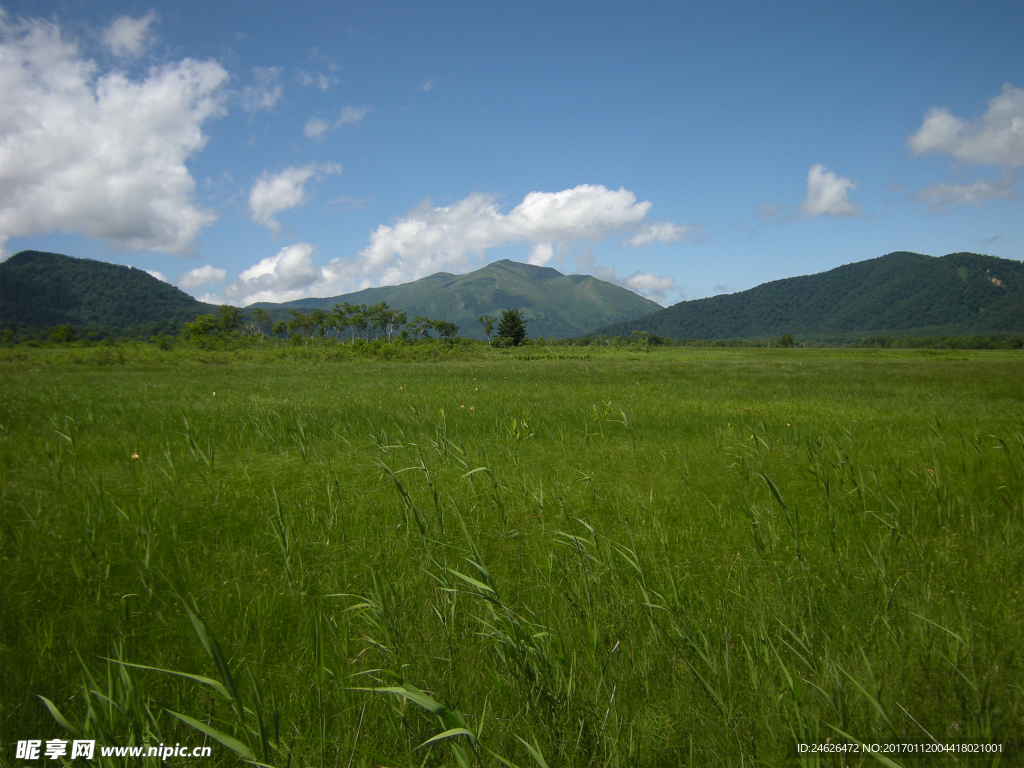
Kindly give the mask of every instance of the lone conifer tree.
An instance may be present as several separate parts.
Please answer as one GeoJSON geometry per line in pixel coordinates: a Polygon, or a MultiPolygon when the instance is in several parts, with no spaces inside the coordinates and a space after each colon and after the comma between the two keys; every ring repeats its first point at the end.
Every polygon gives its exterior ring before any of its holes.
{"type": "Polygon", "coordinates": [[[504,339],[513,346],[519,346],[526,338],[526,321],[520,312],[516,307],[512,309],[505,310],[498,325],[498,337],[504,339]]]}

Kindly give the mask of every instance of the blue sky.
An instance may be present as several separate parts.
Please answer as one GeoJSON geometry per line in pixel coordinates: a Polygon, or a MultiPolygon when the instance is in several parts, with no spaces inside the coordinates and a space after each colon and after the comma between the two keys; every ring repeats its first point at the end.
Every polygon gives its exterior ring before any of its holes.
{"type": "Polygon", "coordinates": [[[940,255],[961,250],[1024,259],[1024,3],[1020,2],[509,2],[89,2],[0,2],[0,242],[5,256],[29,248],[112,261],[151,271],[200,298],[237,304],[340,294],[364,287],[404,282],[439,271],[466,272],[503,257],[610,279],[667,305],[904,250],[940,255]]]}

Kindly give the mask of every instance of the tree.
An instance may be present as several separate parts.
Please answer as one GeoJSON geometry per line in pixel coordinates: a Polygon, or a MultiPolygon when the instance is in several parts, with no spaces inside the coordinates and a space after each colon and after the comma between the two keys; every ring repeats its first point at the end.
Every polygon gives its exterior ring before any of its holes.
{"type": "Polygon", "coordinates": [[[76,337],[76,333],[74,327],[69,324],[63,324],[49,329],[49,337],[52,341],[65,343],[75,341],[76,337]]]}
{"type": "Polygon", "coordinates": [[[411,328],[415,331],[417,340],[421,338],[421,337],[430,338],[429,329],[435,324],[427,316],[414,316],[410,324],[411,328]]]}
{"type": "Polygon", "coordinates": [[[512,309],[505,310],[498,325],[498,336],[513,346],[519,346],[526,338],[527,334],[526,327],[526,321],[520,312],[516,307],[512,309]]]}
{"type": "Polygon", "coordinates": [[[185,332],[191,337],[199,337],[206,336],[214,332],[218,327],[218,320],[213,314],[205,314],[197,317],[193,322],[184,324],[185,332]]]}
{"type": "Polygon", "coordinates": [[[261,308],[255,308],[249,311],[249,325],[250,333],[254,335],[258,332],[261,337],[265,334],[265,329],[271,325],[272,316],[268,310],[261,308]]]}
{"type": "Polygon", "coordinates": [[[792,334],[787,333],[778,338],[777,345],[784,348],[794,346],[794,339],[792,334]]]}
{"type": "Polygon", "coordinates": [[[300,310],[290,309],[293,319],[288,322],[287,327],[290,332],[296,332],[301,331],[304,336],[311,338],[317,330],[313,316],[300,310]]]}
{"type": "Polygon", "coordinates": [[[392,339],[392,335],[397,327],[405,325],[407,321],[407,315],[405,311],[393,309],[388,311],[387,320],[387,336],[389,343],[392,339]]]}
{"type": "Polygon", "coordinates": [[[481,325],[489,346],[491,343],[491,335],[494,329],[496,318],[488,314],[485,314],[478,317],[477,322],[481,325]]]}
{"type": "Polygon", "coordinates": [[[344,344],[344,330],[350,323],[350,314],[352,307],[347,301],[342,305],[334,304],[332,312],[331,325],[338,333],[344,344]]]}
{"type": "Polygon", "coordinates": [[[318,335],[322,338],[330,324],[331,320],[331,315],[323,309],[315,309],[310,317],[314,327],[314,334],[318,335]]]}
{"type": "Polygon", "coordinates": [[[241,327],[243,318],[241,310],[239,308],[227,305],[223,305],[219,306],[218,328],[225,336],[231,332],[237,330],[241,327]]]}
{"type": "Polygon", "coordinates": [[[434,321],[433,325],[440,338],[450,341],[454,338],[458,331],[459,326],[453,323],[445,321],[434,321]]]}
{"type": "Polygon", "coordinates": [[[387,335],[387,330],[389,311],[388,305],[385,301],[380,303],[370,306],[367,312],[367,318],[372,329],[378,330],[387,335]]]}
{"type": "Polygon", "coordinates": [[[271,332],[273,336],[280,336],[287,332],[287,324],[282,320],[278,320],[273,326],[271,332]]]}
{"type": "Polygon", "coordinates": [[[366,330],[368,324],[367,313],[368,311],[366,305],[352,306],[352,312],[349,318],[349,325],[352,332],[353,341],[356,338],[361,338],[361,332],[366,330]]]}

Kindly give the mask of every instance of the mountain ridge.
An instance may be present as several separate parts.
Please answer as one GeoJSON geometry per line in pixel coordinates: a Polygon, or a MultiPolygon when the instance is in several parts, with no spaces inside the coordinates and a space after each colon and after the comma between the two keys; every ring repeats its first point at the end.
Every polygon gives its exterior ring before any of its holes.
{"type": "Polygon", "coordinates": [[[788,333],[806,337],[843,339],[875,334],[919,335],[1012,332],[1024,331],[1024,262],[962,251],[937,257],[902,251],[816,273],[771,281],[741,292],[682,302],[637,320],[603,326],[594,335],[628,335],[637,330],[672,338],[721,339],[773,337],[788,333]]]}
{"type": "MultiPolygon", "coordinates": [[[[1016,333],[1024,330],[1024,262],[966,252],[937,257],[902,251],[817,273],[771,281],[745,291],[679,303],[666,308],[621,287],[587,275],[564,275],[554,268],[501,260],[460,276],[442,271],[406,284],[372,288],[331,297],[301,299],[280,304],[260,303],[249,306],[269,309],[276,320],[291,318],[290,310],[331,309],[335,303],[376,304],[382,301],[408,314],[456,323],[464,337],[484,338],[476,317],[518,307],[527,319],[530,337],[627,336],[637,330],[677,339],[773,338],[786,333],[822,341],[843,341],[873,335],[967,335],[977,333],[1016,333]]],[[[20,333],[65,324],[81,327],[148,328],[156,323],[169,333],[199,315],[217,312],[217,306],[201,302],[176,288],[132,267],[38,251],[23,251],[0,263],[0,326],[20,333]]]]}

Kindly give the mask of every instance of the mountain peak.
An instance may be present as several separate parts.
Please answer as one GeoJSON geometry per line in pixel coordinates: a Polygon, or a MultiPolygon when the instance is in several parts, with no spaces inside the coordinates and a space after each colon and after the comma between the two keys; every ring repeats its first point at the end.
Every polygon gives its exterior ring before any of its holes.
{"type": "Polygon", "coordinates": [[[497,315],[509,308],[519,308],[529,322],[530,335],[566,337],[579,336],[607,323],[609,318],[616,318],[615,322],[635,319],[660,309],[660,305],[621,287],[595,279],[581,281],[578,276],[567,276],[552,268],[503,259],[489,263],[474,271],[460,275],[436,273],[420,280],[399,285],[374,288],[334,297],[302,299],[278,305],[265,303],[258,306],[283,313],[291,308],[330,309],[335,304],[345,302],[370,305],[384,301],[410,315],[425,315],[431,318],[456,323],[460,328],[460,334],[470,338],[485,338],[476,319],[483,314],[497,315]]]}

